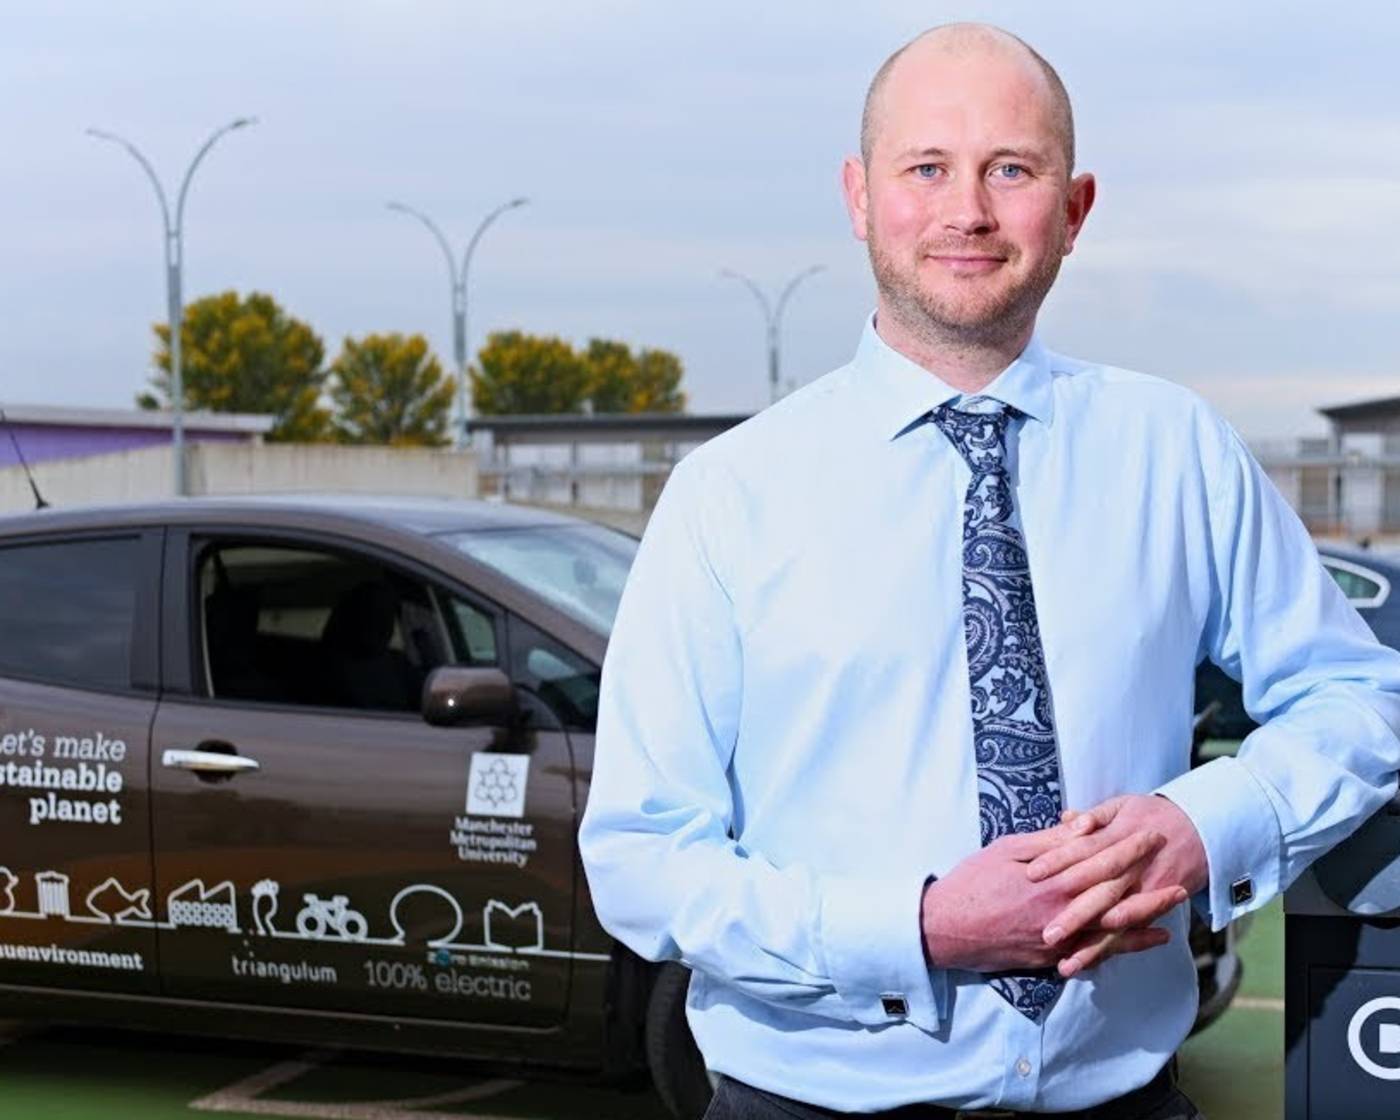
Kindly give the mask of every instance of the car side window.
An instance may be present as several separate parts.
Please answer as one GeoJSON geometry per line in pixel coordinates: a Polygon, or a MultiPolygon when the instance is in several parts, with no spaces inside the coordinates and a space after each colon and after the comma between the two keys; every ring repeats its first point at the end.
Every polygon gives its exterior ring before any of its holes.
{"type": "Polygon", "coordinates": [[[453,599],[450,615],[440,606],[451,597],[368,556],[311,546],[240,541],[208,541],[198,549],[195,576],[199,608],[200,653],[206,694],[213,698],[378,711],[418,712],[423,682],[434,668],[461,660],[463,649],[483,663],[495,653],[482,634],[493,626],[489,616],[453,599]]]}
{"type": "Polygon", "coordinates": [[[0,673],[54,684],[122,691],[131,687],[131,651],[140,565],[139,538],[134,536],[14,545],[0,548],[0,673]]]}
{"type": "Polygon", "coordinates": [[[511,614],[508,619],[512,680],[534,691],[556,714],[567,729],[590,732],[596,731],[600,685],[600,669],[554,640],[536,627],[511,614]]]}
{"type": "Polygon", "coordinates": [[[495,665],[499,662],[494,618],[481,608],[457,595],[440,590],[435,593],[450,636],[454,663],[472,667],[495,665]]]}
{"type": "Polygon", "coordinates": [[[1324,564],[1328,571],[1334,578],[1349,601],[1373,604],[1383,589],[1380,584],[1359,572],[1341,568],[1330,564],[1324,564]]]}

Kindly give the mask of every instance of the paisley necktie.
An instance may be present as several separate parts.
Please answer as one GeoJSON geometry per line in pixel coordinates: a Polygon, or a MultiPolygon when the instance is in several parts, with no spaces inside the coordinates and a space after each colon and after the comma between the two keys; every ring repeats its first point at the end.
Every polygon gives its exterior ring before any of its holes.
{"type": "MultiPolygon", "coordinates": [[[[1002,835],[1051,827],[1058,823],[1062,806],[1060,773],[1052,709],[1024,538],[1013,517],[1013,495],[1006,463],[1006,432],[1010,414],[1006,405],[987,397],[973,397],[937,408],[931,416],[971,469],[962,524],[962,596],[978,785],[981,842],[984,847],[1002,835]]],[[[988,974],[988,981],[1013,1007],[1040,1023],[1064,984],[1053,970],[988,974]]]]}

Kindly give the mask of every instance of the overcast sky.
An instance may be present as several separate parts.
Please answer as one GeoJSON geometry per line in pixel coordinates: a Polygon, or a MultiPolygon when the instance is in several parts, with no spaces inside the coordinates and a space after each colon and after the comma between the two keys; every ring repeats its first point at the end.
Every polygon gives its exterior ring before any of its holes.
{"type": "Polygon", "coordinates": [[[152,322],[165,315],[160,230],[154,191],[122,149],[84,136],[88,125],[123,133],[147,153],[172,192],[203,137],[233,116],[257,115],[260,124],[225,137],[196,174],[186,212],[186,298],[231,288],[266,290],[321,333],[332,356],[347,333],[424,331],[445,361],[451,353],[447,268],[425,229],[384,205],[396,198],[431,213],[459,248],[485,212],[515,194],[531,198],[483,238],[471,275],[471,341],[510,326],[582,341],[596,334],[679,352],[692,412],[754,410],[768,400],[761,314],[751,295],[717,270],[742,270],[770,290],[812,263],[827,267],[797,291],[783,323],[784,377],[801,384],[846,361],[874,297],[863,247],[850,237],[838,191],[838,163],[856,144],[860,104],[869,76],[889,52],[925,26],[955,18],[987,19],[1026,37],[1060,69],[1077,107],[1080,166],[1099,175],[1099,203],[1040,320],[1053,349],[1164,375],[1201,391],[1251,438],[1319,431],[1316,406],[1400,392],[1395,316],[1400,304],[1400,6],[1386,3],[960,3],[638,2],[634,0],[399,0],[8,3],[0,36],[0,402],[128,405],[149,374],[152,322]]]}

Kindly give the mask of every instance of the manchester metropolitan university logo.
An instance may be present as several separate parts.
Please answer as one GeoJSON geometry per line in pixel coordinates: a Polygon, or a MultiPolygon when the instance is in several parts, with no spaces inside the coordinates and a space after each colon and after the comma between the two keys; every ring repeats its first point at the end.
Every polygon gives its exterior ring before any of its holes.
{"type": "Polygon", "coordinates": [[[465,808],[467,814],[472,815],[520,818],[524,815],[526,786],[530,759],[528,755],[487,752],[477,752],[471,759],[465,808]]]}

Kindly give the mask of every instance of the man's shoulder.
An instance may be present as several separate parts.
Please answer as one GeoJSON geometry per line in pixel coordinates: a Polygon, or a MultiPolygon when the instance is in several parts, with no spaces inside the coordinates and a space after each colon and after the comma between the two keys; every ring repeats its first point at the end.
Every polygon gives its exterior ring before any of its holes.
{"type": "Polygon", "coordinates": [[[1185,473],[1203,473],[1209,481],[1220,478],[1236,464],[1250,457],[1246,445],[1228,421],[1197,391],[1164,377],[1122,367],[1050,354],[1050,368],[1055,380],[1056,415],[1066,417],[1071,438],[1088,434],[1090,445],[1102,448],[1101,437],[1110,432],[1114,448],[1131,445],[1160,465],[1174,465],[1185,473]]]}
{"type": "Polygon", "coordinates": [[[826,446],[848,403],[846,397],[852,374],[852,366],[848,363],[814,379],[736,425],[713,437],[684,457],[693,470],[723,471],[727,469],[746,474],[772,463],[775,456],[789,456],[826,446]]]}
{"type": "Polygon", "coordinates": [[[1188,387],[1163,376],[1105,363],[1071,357],[1055,352],[1048,352],[1049,364],[1057,395],[1075,403],[1130,411],[1143,409],[1150,417],[1161,420],[1189,420],[1214,426],[1224,425],[1224,421],[1200,394],[1188,387]]]}

